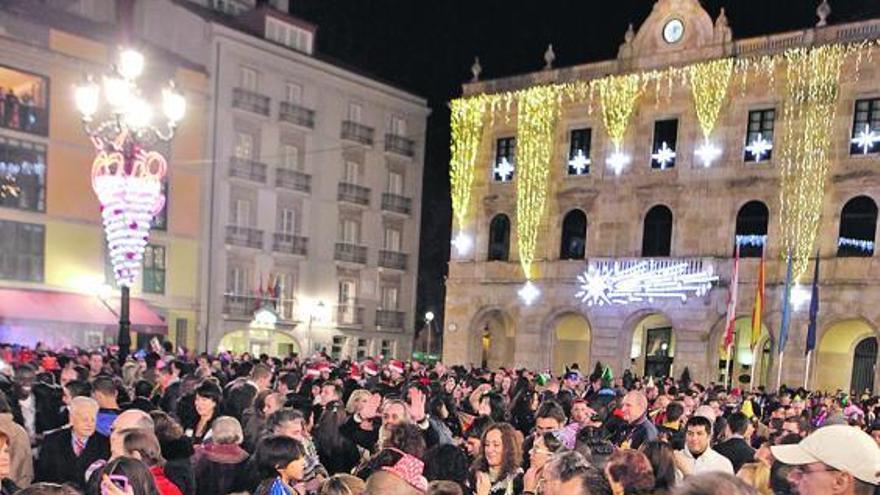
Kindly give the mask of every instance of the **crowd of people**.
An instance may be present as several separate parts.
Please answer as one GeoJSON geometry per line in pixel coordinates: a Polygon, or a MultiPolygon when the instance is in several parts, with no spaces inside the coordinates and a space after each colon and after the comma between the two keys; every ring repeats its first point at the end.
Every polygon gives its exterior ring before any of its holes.
{"type": "Polygon", "coordinates": [[[322,354],[306,357],[188,354],[159,346],[119,360],[113,350],[50,349],[0,345],[0,494],[191,495],[246,493],[261,495],[539,495],[673,494],[677,495],[872,494],[880,483],[880,405],[876,396],[813,392],[801,389],[747,390],[693,382],[686,371],[680,378],[640,378],[627,371],[618,376],[600,363],[582,371],[575,362],[560,375],[528,369],[499,369],[374,359],[357,362],[333,360],[322,354]]]}

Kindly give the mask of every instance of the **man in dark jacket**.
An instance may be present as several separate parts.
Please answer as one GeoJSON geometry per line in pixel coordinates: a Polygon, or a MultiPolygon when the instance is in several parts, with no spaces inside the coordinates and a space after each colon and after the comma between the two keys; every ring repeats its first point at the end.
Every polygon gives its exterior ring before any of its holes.
{"type": "Polygon", "coordinates": [[[439,443],[439,436],[436,430],[431,426],[425,411],[425,395],[416,387],[410,389],[410,405],[400,400],[389,400],[382,404],[381,396],[375,394],[365,403],[360,412],[353,415],[339,428],[341,434],[359,446],[367,450],[374,451],[380,447],[380,431],[384,431],[388,425],[409,422],[419,427],[423,433],[426,445],[429,448],[439,443]],[[381,417],[379,412],[381,403],[381,417]]]}
{"type": "Polygon", "coordinates": [[[752,426],[746,415],[740,412],[735,412],[728,417],[727,424],[731,434],[727,440],[716,445],[713,449],[730,460],[733,465],[734,472],[738,472],[742,465],[754,461],[755,451],[750,445],[748,441],[751,435],[752,426]]]}
{"type": "Polygon", "coordinates": [[[648,402],[644,393],[638,390],[634,390],[629,392],[625,395],[621,404],[621,408],[622,418],[627,424],[620,442],[621,448],[638,449],[643,443],[656,440],[658,435],[656,427],[647,417],[647,412],[648,402]]]}
{"type": "Polygon", "coordinates": [[[85,485],[85,473],[88,467],[98,460],[110,458],[110,447],[108,438],[96,432],[96,420],[99,406],[93,399],[85,397],[75,397],[70,404],[70,427],[64,428],[46,436],[42,443],[36,471],[36,481],[60,483],[71,483],[81,490],[85,485]]]}

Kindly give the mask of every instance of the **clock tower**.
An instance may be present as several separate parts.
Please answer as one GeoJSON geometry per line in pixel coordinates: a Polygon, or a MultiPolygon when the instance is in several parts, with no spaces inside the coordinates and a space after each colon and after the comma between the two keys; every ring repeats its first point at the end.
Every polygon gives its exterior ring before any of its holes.
{"type": "Polygon", "coordinates": [[[719,57],[730,54],[732,49],[732,37],[723,8],[715,23],[697,0],[657,0],[651,13],[637,31],[630,27],[620,48],[618,57],[623,65],[632,69],[647,69],[662,66],[683,64],[698,59],[719,57]]]}

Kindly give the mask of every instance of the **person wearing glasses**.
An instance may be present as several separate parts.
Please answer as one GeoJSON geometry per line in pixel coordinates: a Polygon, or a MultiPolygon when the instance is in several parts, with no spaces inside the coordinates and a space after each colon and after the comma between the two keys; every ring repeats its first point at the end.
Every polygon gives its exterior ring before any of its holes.
{"type": "Polygon", "coordinates": [[[880,483],[880,448],[868,434],[855,427],[844,425],[830,425],[818,429],[795,445],[779,445],[771,447],[771,453],[778,461],[793,466],[787,477],[800,495],[872,495],[880,483]]]}

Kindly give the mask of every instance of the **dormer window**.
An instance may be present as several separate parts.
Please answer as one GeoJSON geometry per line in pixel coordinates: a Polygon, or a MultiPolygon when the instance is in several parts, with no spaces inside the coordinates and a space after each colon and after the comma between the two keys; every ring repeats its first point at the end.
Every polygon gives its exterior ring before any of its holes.
{"type": "Polygon", "coordinates": [[[304,53],[311,54],[313,45],[313,33],[307,30],[268,16],[266,22],[266,38],[271,41],[275,42],[304,53]]]}

